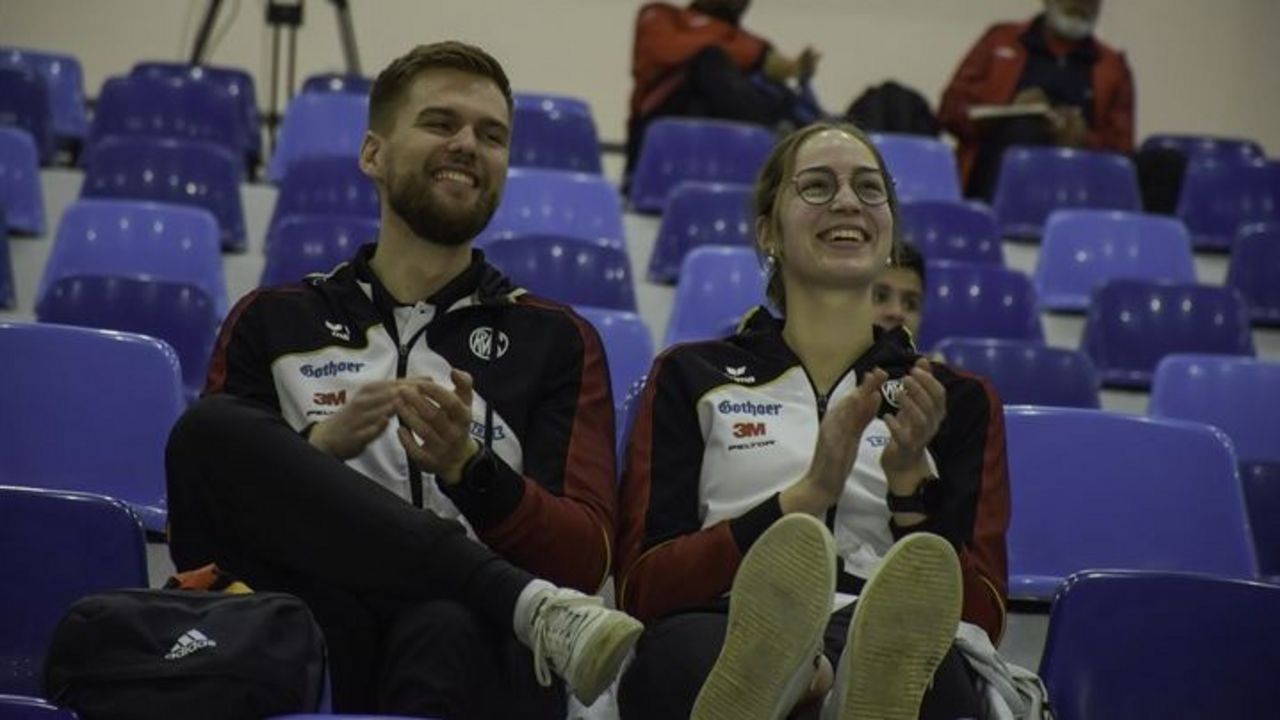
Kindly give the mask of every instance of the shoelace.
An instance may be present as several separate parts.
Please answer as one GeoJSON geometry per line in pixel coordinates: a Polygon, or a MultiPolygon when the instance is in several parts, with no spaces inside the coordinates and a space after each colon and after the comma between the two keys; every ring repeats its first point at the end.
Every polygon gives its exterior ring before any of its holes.
{"type": "Polygon", "coordinates": [[[603,606],[602,599],[592,596],[552,597],[545,599],[537,611],[532,631],[535,674],[538,681],[544,688],[552,684],[551,657],[561,657],[566,667],[554,667],[562,675],[567,668],[574,643],[582,627],[593,616],[589,609],[603,606]]]}

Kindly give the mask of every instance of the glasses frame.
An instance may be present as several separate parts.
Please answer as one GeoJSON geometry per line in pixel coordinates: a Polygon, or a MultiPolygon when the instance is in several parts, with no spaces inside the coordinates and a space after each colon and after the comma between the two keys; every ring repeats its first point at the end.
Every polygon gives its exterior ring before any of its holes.
{"type": "MultiPolygon", "coordinates": [[[[798,197],[807,204],[813,206],[824,206],[830,204],[839,192],[841,178],[832,168],[822,166],[805,169],[794,174],[791,179],[791,183],[798,197]],[[831,182],[834,188],[829,197],[820,201],[809,200],[801,190],[799,183],[801,176],[819,174],[825,175],[831,182]]],[[[889,200],[891,190],[888,181],[879,170],[865,168],[855,172],[846,182],[860,202],[869,207],[876,207],[886,204],[889,200]],[[858,185],[854,180],[865,174],[874,174],[885,183],[883,197],[877,200],[869,200],[863,197],[858,185]]]]}

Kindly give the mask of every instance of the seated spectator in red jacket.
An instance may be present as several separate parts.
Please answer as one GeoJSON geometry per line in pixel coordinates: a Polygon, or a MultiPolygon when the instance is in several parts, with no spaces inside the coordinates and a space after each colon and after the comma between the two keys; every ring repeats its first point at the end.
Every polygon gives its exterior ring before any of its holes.
{"type": "Polygon", "coordinates": [[[686,9],[666,3],[650,3],[642,6],[637,16],[632,67],[634,85],[631,97],[627,145],[628,175],[638,153],[645,128],[652,119],[662,116],[706,117],[742,121],[771,126],[790,117],[794,98],[782,91],[789,80],[806,80],[815,70],[820,55],[809,46],[794,58],[779,53],[770,42],[741,28],[740,19],[750,4],[749,0],[693,0],[686,9]],[[769,88],[755,82],[751,76],[758,73],[777,88],[769,88]]]}
{"type": "Polygon", "coordinates": [[[1102,0],[1044,0],[1045,11],[1028,22],[994,24],[967,54],[943,94],[939,115],[940,124],[959,139],[958,156],[967,195],[990,199],[1004,148],[1014,144],[1047,144],[1128,153],[1133,152],[1134,89],[1130,70],[1124,54],[1098,41],[1093,34],[1102,0]],[[1047,106],[1039,114],[999,119],[976,120],[969,114],[974,107],[995,105],[1047,106]]]}

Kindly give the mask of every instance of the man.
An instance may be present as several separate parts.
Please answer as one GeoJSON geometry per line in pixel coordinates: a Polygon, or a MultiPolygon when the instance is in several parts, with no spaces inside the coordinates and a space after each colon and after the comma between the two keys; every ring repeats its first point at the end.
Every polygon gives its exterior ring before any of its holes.
{"type": "Polygon", "coordinates": [[[1027,22],[993,25],[967,54],[943,94],[939,115],[940,124],[959,139],[958,156],[967,196],[991,199],[1004,148],[1014,144],[1043,144],[1131,153],[1134,145],[1134,88],[1126,56],[1097,40],[1093,35],[1102,0],[1044,0],[1044,12],[1027,22]],[[969,114],[975,106],[1023,106],[1027,114],[995,119],[976,119],[969,114]]]}
{"type": "Polygon", "coordinates": [[[906,327],[913,337],[918,337],[924,300],[925,276],[924,258],[916,247],[908,243],[899,241],[891,258],[891,264],[872,285],[872,303],[875,315],[875,324],[883,330],[889,330],[898,327],[906,327]]]}
{"type": "Polygon", "coordinates": [[[359,164],[380,191],[381,218],[378,238],[332,272],[291,286],[255,291],[241,300],[226,320],[214,353],[205,398],[185,415],[173,432],[167,452],[172,556],[179,571],[214,562],[257,588],[290,592],[306,600],[326,634],[337,710],[457,717],[564,717],[564,690],[548,686],[554,670],[586,704],[607,687],[640,630],[639,624],[562,585],[594,592],[608,575],[616,509],[612,406],[601,342],[591,326],[564,306],[522,293],[470,247],[498,204],[507,169],[512,103],[510,85],[499,63],[477,47],[448,41],[416,48],[387,66],[374,83],[359,164]]]}
{"type": "Polygon", "coordinates": [[[630,104],[627,146],[627,169],[628,175],[638,155],[645,128],[652,120],[664,116],[706,117],[741,121],[772,126],[785,119],[795,119],[802,125],[816,119],[820,112],[808,94],[800,103],[809,105],[807,117],[795,118],[797,98],[785,85],[791,80],[807,81],[816,69],[819,54],[808,46],[795,59],[779,53],[769,42],[741,28],[739,23],[749,4],[749,0],[694,0],[685,10],[666,3],[646,3],[637,14],[632,69],[634,84],[630,104]],[[758,73],[767,83],[758,83],[751,78],[758,73]]]}

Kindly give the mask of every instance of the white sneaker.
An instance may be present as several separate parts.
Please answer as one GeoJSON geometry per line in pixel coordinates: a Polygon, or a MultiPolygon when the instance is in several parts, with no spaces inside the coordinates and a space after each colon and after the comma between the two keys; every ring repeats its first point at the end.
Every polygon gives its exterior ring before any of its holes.
{"type": "Polygon", "coordinates": [[[565,588],[555,588],[545,592],[545,596],[539,600],[533,619],[530,644],[534,657],[536,678],[545,687],[552,683],[552,671],[564,679],[571,692],[585,705],[591,705],[614,681],[624,660],[643,630],[643,625],[637,620],[622,612],[604,607],[602,599],[565,588]]]}
{"type": "Polygon", "coordinates": [[[834,539],[822,523],[808,514],[789,514],[774,523],[750,548],[737,572],[731,590],[726,638],[719,656],[697,698],[690,718],[697,720],[763,720],[786,717],[811,683],[832,607],[836,580],[834,539]]]}
{"type": "Polygon", "coordinates": [[[938,535],[915,532],[894,544],[860,594],[850,626],[848,640],[837,670],[835,686],[822,715],[824,719],[913,720],[918,717],[921,701],[940,663],[951,646],[960,620],[963,597],[962,577],[958,558],[950,543],[938,535]]]}

